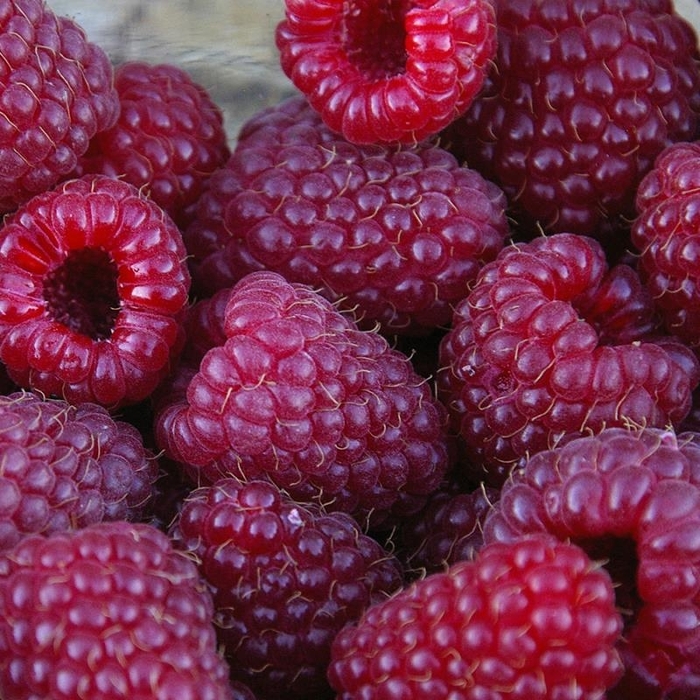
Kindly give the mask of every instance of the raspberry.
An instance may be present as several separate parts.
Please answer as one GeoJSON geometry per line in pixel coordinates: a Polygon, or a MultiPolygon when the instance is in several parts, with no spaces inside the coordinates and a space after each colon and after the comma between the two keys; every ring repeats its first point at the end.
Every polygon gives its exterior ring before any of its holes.
{"type": "Polygon", "coordinates": [[[120,100],[120,115],[116,124],[93,138],[87,152],[80,160],[74,175],[79,176],[88,173],[98,173],[121,178],[142,189],[184,229],[190,219],[188,211],[198,199],[209,176],[227,161],[230,154],[223,125],[223,114],[203,86],[195,82],[183,68],[169,64],[150,64],[140,61],[127,61],[115,69],[115,86],[120,100]]]}
{"type": "Polygon", "coordinates": [[[185,250],[179,230],[161,209],[131,185],[105,176],[88,176],[67,182],[32,199],[15,212],[0,230],[0,357],[16,384],[76,403],[95,402],[112,410],[147,398],[170,369],[182,341],[181,315],[188,298],[189,284],[185,250]]]}
{"type": "Polygon", "coordinates": [[[276,40],[282,69],[320,114],[329,128],[355,143],[401,142],[414,143],[438,132],[466,109],[483,84],[486,68],[496,51],[496,34],[494,8],[489,0],[473,0],[467,3],[456,0],[395,0],[379,3],[362,0],[344,3],[324,3],[317,1],[285,0],[285,17],[277,27],[276,40]]]}
{"type": "Polygon", "coordinates": [[[621,607],[628,610],[624,643],[620,647],[629,670],[615,698],[646,697],[672,698],[697,696],[674,694],[696,690],[700,681],[700,627],[687,621],[700,617],[700,542],[697,535],[700,530],[700,435],[653,428],[640,429],[608,428],[594,436],[570,437],[559,446],[532,456],[504,485],[499,501],[484,519],[484,542],[517,543],[524,534],[547,532],[562,540],[577,542],[596,558],[605,556],[610,562],[606,565],[622,593],[621,607]],[[627,695],[624,689],[647,678],[645,693],[627,695]]]}
{"type": "Polygon", "coordinates": [[[248,685],[259,699],[328,698],[330,691],[325,676],[333,638],[346,623],[357,619],[368,606],[383,600],[403,585],[399,564],[370,537],[362,534],[355,520],[345,513],[326,513],[314,506],[298,504],[269,482],[255,481],[244,483],[229,477],[190,493],[171,532],[174,543],[194,557],[213,592],[218,636],[230,663],[232,677],[248,685]]]}
{"type": "Polygon", "coordinates": [[[5,552],[30,533],[50,533],[84,526],[104,520],[138,520],[151,497],[158,471],[154,456],[145,449],[140,433],[128,423],[114,420],[104,408],[89,403],[74,407],[62,400],[44,399],[30,393],[20,392],[0,397],[0,450],[3,464],[0,477],[0,553],[5,552]]]}
{"type": "Polygon", "coordinates": [[[661,153],[652,169],[642,181],[637,192],[636,205],[638,215],[632,226],[632,242],[639,253],[638,267],[641,277],[650,290],[668,332],[675,334],[698,353],[700,346],[700,291],[698,287],[700,268],[695,250],[700,244],[700,141],[692,143],[680,143],[670,146],[661,153]]]}
{"type": "Polygon", "coordinates": [[[156,403],[156,442],[168,457],[185,465],[198,483],[212,483],[222,476],[234,476],[245,479],[269,478],[300,501],[319,501],[331,507],[377,523],[389,514],[406,515],[417,510],[440,482],[449,465],[445,411],[425,380],[415,373],[407,357],[390,347],[386,339],[376,333],[359,330],[350,317],[340,313],[325,299],[305,285],[289,283],[275,272],[250,273],[230,291],[224,318],[225,343],[207,351],[196,371],[182,364],[183,377],[173,376],[173,393],[164,385],[156,403]]]}
{"type": "Polygon", "coordinates": [[[149,525],[110,522],[45,537],[34,535],[26,537],[5,557],[0,559],[0,696],[17,700],[44,698],[59,700],[91,697],[107,700],[146,698],[157,700],[224,700],[251,698],[250,693],[235,694],[228,684],[228,668],[216,648],[212,599],[193,561],[176,551],[167,536],[149,525]]]}
{"type": "Polygon", "coordinates": [[[471,462],[484,469],[486,479],[498,486],[512,468],[529,455],[553,446],[564,434],[597,431],[606,426],[634,424],[655,427],[679,424],[690,410],[692,390],[698,385],[698,363],[690,349],[670,337],[658,335],[650,298],[633,269],[623,264],[608,268],[602,248],[594,239],[574,234],[555,234],[505,248],[495,262],[485,265],[469,296],[456,308],[453,325],[441,344],[440,394],[449,405],[455,429],[464,440],[471,462]]]}
{"type": "Polygon", "coordinates": [[[453,144],[453,151],[504,188],[522,231],[531,234],[540,227],[548,233],[571,232],[593,236],[611,246],[621,237],[628,238],[626,221],[634,216],[634,194],[641,178],[649,171],[657,154],[670,143],[694,139],[700,123],[700,61],[697,52],[697,37],[691,25],[673,11],[671,0],[592,0],[583,6],[578,0],[502,0],[497,1],[498,53],[483,90],[466,113],[442,136],[453,144]]]}
{"type": "Polygon", "coordinates": [[[338,634],[332,647],[329,678],[339,700],[454,698],[487,698],[491,700],[599,699],[621,677],[622,665],[614,647],[623,624],[616,610],[612,582],[604,570],[594,565],[580,548],[543,535],[521,538],[507,545],[494,543],[484,547],[474,561],[457,563],[443,573],[432,574],[390,598],[369,608],[356,624],[350,625],[338,634]]]}
{"type": "Polygon", "coordinates": [[[481,266],[495,257],[509,235],[503,192],[475,171],[460,166],[454,157],[439,146],[425,143],[413,146],[353,145],[329,131],[320,121],[304,113],[301,97],[293,97],[278,106],[263,111],[248,122],[232,157],[211,185],[194,224],[184,237],[188,252],[196,257],[192,267],[196,290],[206,294],[232,284],[248,272],[265,269],[277,272],[289,280],[313,286],[344,308],[354,309],[364,328],[379,324],[383,333],[417,335],[449,324],[453,306],[463,298],[481,266]]]}
{"type": "Polygon", "coordinates": [[[7,213],[35,195],[48,190],[71,173],[93,137],[114,124],[119,112],[119,99],[113,84],[113,69],[105,51],[87,39],[84,30],[72,19],[58,16],[40,0],[6,0],[0,9],[0,99],[0,213],[7,213]]]}

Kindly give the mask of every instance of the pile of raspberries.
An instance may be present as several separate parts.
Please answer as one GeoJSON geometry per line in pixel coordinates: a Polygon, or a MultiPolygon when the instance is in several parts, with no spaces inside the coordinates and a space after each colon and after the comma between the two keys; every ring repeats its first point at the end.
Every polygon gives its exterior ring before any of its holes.
{"type": "Polygon", "coordinates": [[[44,0],[0,0],[0,696],[9,700],[691,700],[700,699],[700,46],[695,28],[666,0],[288,0],[273,37],[291,91],[282,101],[263,107],[231,135],[212,96],[180,66],[135,61],[116,64],[73,18],[58,16],[44,0]]]}

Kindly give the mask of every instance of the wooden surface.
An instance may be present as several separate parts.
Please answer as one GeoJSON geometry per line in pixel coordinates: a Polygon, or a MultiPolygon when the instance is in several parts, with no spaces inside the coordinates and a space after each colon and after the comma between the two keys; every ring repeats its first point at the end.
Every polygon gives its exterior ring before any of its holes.
{"type": "MultiPolygon", "coordinates": [[[[174,62],[190,72],[193,78],[205,86],[224,111],[227,130],[233,140],[242,122],[263,106],[272,104],[292,92],[291,84],[280,70],[274,40],[274,29],[284,13],[284,0],[128,0],[100,2],[93,0],[47,0],[56,13],[73,17],[86,31],[91,39],[102,45],[115,63],[125,60],[142,59],[151,62],[174,62]]],[[[676,0],[676,9],[700,30],[700,0],[676,0]]]]}

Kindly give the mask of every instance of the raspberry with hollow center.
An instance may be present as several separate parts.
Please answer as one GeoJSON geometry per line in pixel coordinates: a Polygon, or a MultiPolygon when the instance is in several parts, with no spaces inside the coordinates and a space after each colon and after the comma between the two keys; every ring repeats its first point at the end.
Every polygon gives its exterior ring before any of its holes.
{"type": "Polygon", "coordinates": [[[446,698],[482,698],[490,700],[555,700],[575,698],[600,698],[621,677],[622,664],[615,648],[622,626],[610,577],[577,546],[543,534],[520,538],[508,544],[492,543],[484,547],[473,561],[456,563],[443,572],[427,576],[383,602],[371,606],[357,622],[349,625],[336,636],[331,652],[329,678],[339,700],[364,700],[446,698]]]}
{"type": "Polygon", "coordinates": [[[103,176],[88,176],[67,182],[31,199],[9,217],[0,231],[0,357],[16,384],[76,403],[87,401],[97,403],[111,410],[146,399],[170,369],[183,343],[181,321],[188,296],[190,282],[181,232],[163,210],[128,183],[103,176]]]}
{"type": "Polygon", "coordinates": [[[596,559],[607,559],[606,567],[617,584],[618,605],[625,611],[626,633],[618,645],[628,671],[611,696],[623,700],[634,697],[695,698],[700,680],[700,664],[697,651],[700,646],[700,628],[691,622],[700,617],[700,435],[696,433],[675,434],[669,430],[654,428],[639,429],[609,428],[594,436],[570,437],[555,448],[533,455],[503,487],[500,499],[484,521],[484,544],[496,542],[516,545],[523,535],[542,532],[579,544],[596,559]]]}
{"type": "Polygon", "coordinates": [[[555,234],[505,248],[494,262],[485,265],[469,296],[456,308],[453,324],[440,346],[439,389],[453,416],[453,426],[465,443],[471,461],[487,480],[500,484],[514,466],[537,451],[550,448],[566,433],[596,432],[606,426],[635,424],[656,427],[679,424],[690,410],[692,392],[700,378],[699,364],[692,351],[678,340],[659,334],[651,298],[630,266],[620,264],[609,268],[601,245],[593,239],[573,234],[555,234]]]}
{"type": "Polygon", "coordinates": [[[354,143],[417,142],[437,133],[465,110],[481,87],[486,69],[496,50],[496,34],[494,10],[490,0],[391,0],[383,3],[367,0],[327,3],[317,1],[285,0],[285,17],[277,27],[276,40],[282,69],[320,115],[329,128],[354,143]]]}

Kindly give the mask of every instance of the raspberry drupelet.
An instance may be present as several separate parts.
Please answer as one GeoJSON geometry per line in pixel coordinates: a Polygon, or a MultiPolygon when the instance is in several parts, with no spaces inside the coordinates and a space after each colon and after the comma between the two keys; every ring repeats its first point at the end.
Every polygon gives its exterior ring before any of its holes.
{"type": "Polygon", "coordinates": [[[598,700],[622,676],[622,663],[615,648],[623,623],[615,607],[614,589],[609,575],[576,545],[556,541],[554,537],[541,534],[517,539],[507,544],[495,543],[483,547],[473,561],[456,563],[443,572],[428,575],[385,601],[371,606],[359,620],[339,632],[332,647],[329,678],[339,700],[423,700],[433,698],[516,700],[598,700]]]}
{"type": "Polygon", "coordinates": [[[21,386],[76,403],[91,401],[111,410],[146,399],[170,370],[183,342],[181,319],[188,297],[190,280],[181,232],[163,210],[128,183],[104,176],[85,175],[32,198],[5,221],[0,231],[0,357],[11,379],[21,386]]]}
{"type": "Polygon", "coordinates": [[[634,425],[657,427],[679,424],[690,411],[692,395],[700,377],[699,364],[692,350],[678,340],[659,331],[651,297],[632,268],[622,263],[609,268],[601,245],[593,239],[563,232],[506,247],[493,263],[486,264],[468,297],[456,308],[452,327],[441,341],[438,387],[453,419],[453,428],[461,437],[474,468],[492,485],[499,485],[520,461],[540,450],[550,448],[566,433],[596,432],[607,426],[634,425]]]}
{"type": "Polygon", "coordinates": [[[521,235],[531,237],[541,228],[547,233],[570,232],[594,236],[613,252],[628,245],[630,219],[634,217],[634,195],[639,182],[652,166],[656,155],[670,143],[696,139],[700,122],[700,59],[697,34],[686,20],[674,12],[671,0],[593,0],[583,4],[578,0],[497,0],[498,51],[484,88],[465,115],[443,133],[444,142],[452,142],[452,151],[504,188],[521,235]]]}
{"type": "Polygon", "coordinates": [[[416,374],[407,356],[391,348],[386,338],[375,332],[359,330],[351,316],[342,313],[310,287],[288,282],[275,272],[254,272],[246,276],[229,291],[224,313],[225,343],[207,350],[196,368],[185,363],[157,390],[155,432],[157,443],[168,457],[183,464],[195,483],[210,483],[227,474],[245,479],[269,478],[300,501],[315,501],[375,523],[392,514],[399,517],[414,513],[441,481],[450,464],[445,408],[434,396],[428,381],[416,374]]]}
{"type": "Polygon", "coordinates": [[[113,82],[113,69],[107,54],[97,45],[87,40],[84,30],[73,19],[58,16],[41,0],[5,0],[0,8],[0,159],[0,213],[8,213],[33,196],[47,190],[70,175],[94,135],[114,125],[119,113],[119,100],[113,82]]]}
{"type": "Polygon", "coordinates": [[[276,40],[282,69],[320,115],[329,128],[355,143],[417,142],[437,133],[466,109],[482,86],[486,69],[496,50],[496,33],[494,9],[490,0],[395,0],[382,1],[364,0],[322,2],[318,0],[285,0],[285,17],[277,27],[276,40]]]}
{"type": "Polygon", "coordinates": [[[694,698],[700,686],[700,628],[691,622],[700,616],[700,435],[653,428],[640,429],[608,428],[594,436],[570,437],[557,447],[534,455],[505,483],[499,500],[484,521],[484,546],[494,542],[517,544],[523,535],[546,532],[564,541],[578,542],[593,558],[603,561],[615,582],[619,609],[624,610],[625,632],[618,646],[627,670],[618,687],[606,696],[618,700],[634,698],[694,698]]]}
{"type": "Polygon", "coordinates": [[[310,285],[346,309],[353,309],[365,329],[378,325],[383,334],[424,335],[449,324],[453,306],[465,296],[479,269],[496,256],[510,234],[504,193],[476,171],[460,166],[455,157],[436,144],[425,143],[414,146],[354,145],[329,130],[298,95],[255,115],[245,124],[232,158],[213,178],[183,239],[192,258],[193,288],[204,295],[234,283],[247,272],[264,269],[276,271],[289,280],[310,285]]]}
{"type": "Polygon", "coordinates": [[[260,700],[326,698],[333,697],[325,676],[333,637],[348,623],[357,620],[370,605],[382,601],[402,587],[403,580],[400,563],[371,538],[361,533],[358,523],[346,513],[327,513],[315,505],[298,503],[267,480],[243,482],[226,477],[209,486],[197,488],[187,498],[169,532],[176,546],[195,559],[213,594],[218,638],[231,668],[231,677],[247,684],[260,700]]]}

